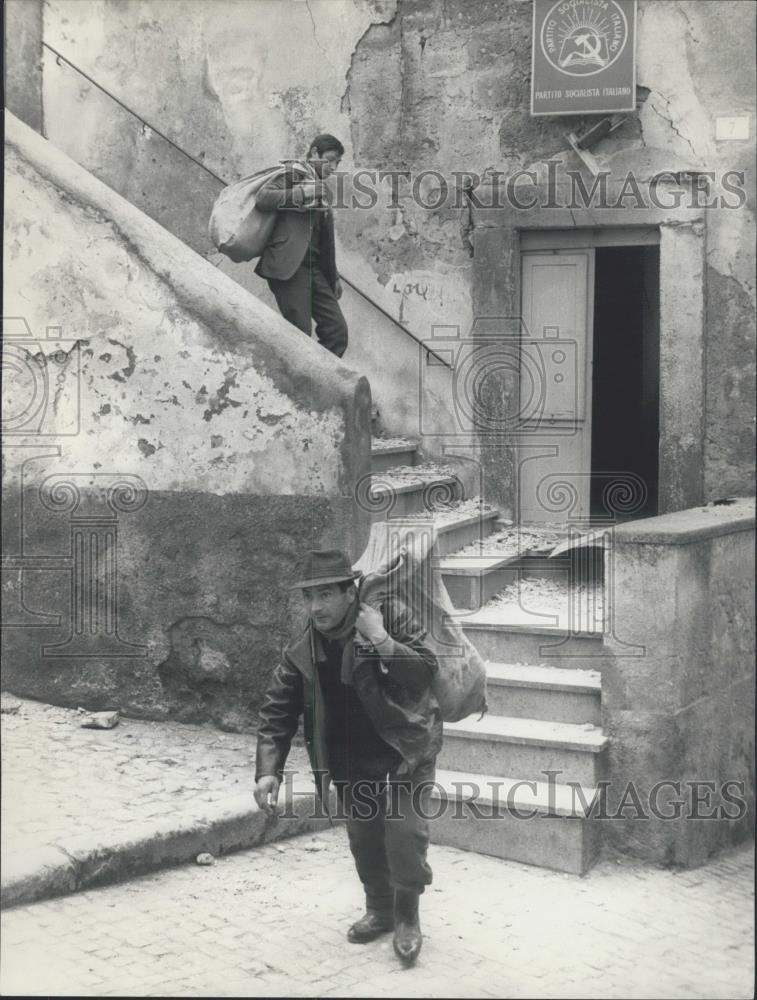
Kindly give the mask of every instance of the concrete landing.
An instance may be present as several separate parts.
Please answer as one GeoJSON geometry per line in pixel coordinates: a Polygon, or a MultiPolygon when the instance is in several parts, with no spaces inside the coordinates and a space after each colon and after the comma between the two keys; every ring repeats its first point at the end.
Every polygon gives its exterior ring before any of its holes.
{"type": "Polygon", "coordinates": [[[3,793],[2,798],[2,860],[1,905],[7,907],[73,892],[195,859],[205,851],[215,856],[329,826],[328,818],[317,819],[313,782],[303,747],[294,747],[288,765],[293,771],[288,816],[269,818],[259,811],[253,799],[255,737],[251,734],[225,734],[209,726],[124,719],[112,730],[81,729],[79,712],[4,696],[2,722],[3,793]]]}

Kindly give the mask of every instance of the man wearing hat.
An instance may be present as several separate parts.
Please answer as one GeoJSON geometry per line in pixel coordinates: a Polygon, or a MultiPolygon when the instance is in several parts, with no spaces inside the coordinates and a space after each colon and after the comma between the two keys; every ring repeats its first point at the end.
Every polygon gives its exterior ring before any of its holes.
{"type": "Polygon", "coordinates": [[[347,936],[352,943],[365,943],[394,928],[394,950],[405,965],[416,961],[422,941],[418,915],[418,898],[433,878],[426,856],[429,837],[428,806],[442,734],[441,712],[430,687],[438,666],[408,608],[395,596],[386,597],[380,611],[360,602],[356,582],[359,577],[342,551],[309,551],[294,586],[301,589],[309,619],[303,637],[288,647],[274,673],[260,712],[257,748],[255,800],[266,813],[273,813],[288,752],[300,718],[304,714],[305,742],[322,799],[327,800],[329,781],[333,781],[346,818],[349,843],[366,896],[366,914],[349,928],[347,936]]]}

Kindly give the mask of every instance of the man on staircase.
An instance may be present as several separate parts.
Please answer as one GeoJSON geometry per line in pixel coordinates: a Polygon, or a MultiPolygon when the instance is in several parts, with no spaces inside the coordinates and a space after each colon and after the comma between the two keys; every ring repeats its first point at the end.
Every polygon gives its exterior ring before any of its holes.
{"type": "Polygon", "coordinates": [[[394,950],[403,963],[412,965],[421,950],[422,938],[418,914],[419,897],[433,877],[426,859],[429,837],[428,808],[442,736],[441,712],[430,686],[439,665],[406,606],[395,597],[386,597],[380,611],[360,602],[354,572],[344,552],[332,550],[308,552],[295,587],[300,588],[309,617],[304,636],[285,650],[281,663],[276,668],[261,709],[257,746],[255,800],[270,815],[274,809],[291,741],[303,714],[306,746],[323,802],[327,802],[329,783],[333,781],[346,820],[349,843],[366,896],[366,914],[349,928],[347,936],[352,943],[366,943],[394,928],[394,950]]]}
{"type": "Polygon", "coordinates": [[[254,272],[266,279],[283,317],[310,336],[312,319],[316,322],[315,333],[321,345],[339,357],[345,353],[348,340],[347,325],[338,302],[343,292],[336,268],[333,212],[328,206],[326,180],[338,167],[344,152],[342,143],[332,135],[322,134],[313,139],[308,155],[308,161],[317,179],[305,179],[292,168],[261,189],[256,196],[256,207],[262,212],[277,211],[278,219],[254,272]]]}

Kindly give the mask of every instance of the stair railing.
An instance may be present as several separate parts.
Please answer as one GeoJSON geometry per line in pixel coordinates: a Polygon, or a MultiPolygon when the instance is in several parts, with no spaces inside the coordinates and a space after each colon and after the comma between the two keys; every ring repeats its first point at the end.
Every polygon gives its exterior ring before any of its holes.
{"type": "MultiPolygon", "coordinates": [[[[58,65],[64,63],[86,80],[152,132],[226,188],[229,182],[218,175],[153,124],[145,119],[99,82],[46,41],[42,40],[42,46],[50,51],[55,57],[58,65]]],[[[341,280],[407,336],[417,343],[426,353],[426,361],[431,357],[450,370],[453,366],[443,357],[429,347],[415,334],[351,280],[340,274],[341,280]]]]}

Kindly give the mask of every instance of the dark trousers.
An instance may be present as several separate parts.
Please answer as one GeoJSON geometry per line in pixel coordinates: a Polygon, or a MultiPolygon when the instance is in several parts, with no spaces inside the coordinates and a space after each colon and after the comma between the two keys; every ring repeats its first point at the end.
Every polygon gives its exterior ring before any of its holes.
{"type": "Polygon", "coordinates": [[[334,780],[342,809],[346,817],[349,842],[358,873],[365,890],[367,907],[376,911],[391,912],[395,888],[409,888],[421,892],[432,880],[432,872],[426,858],[429,839],[430,794],[435,777],[435,757],[421,763],[411,775],[400,778],[393,771],[377,780],[374,768],[366,768],[366,778],[359,777],[354,769],[349,781],[334,780]]]}
{"type": "Polygon", "coordinates": [[[266,279],[283,317],[311,337],[311,320],[315,319],[315,333],[320,344],[340,358],[345,353],[348,341],[348,328],[334,292],[317,264],[311,266],[307,255],[291,278],[284,280],[270,278],[266,279]]]}

